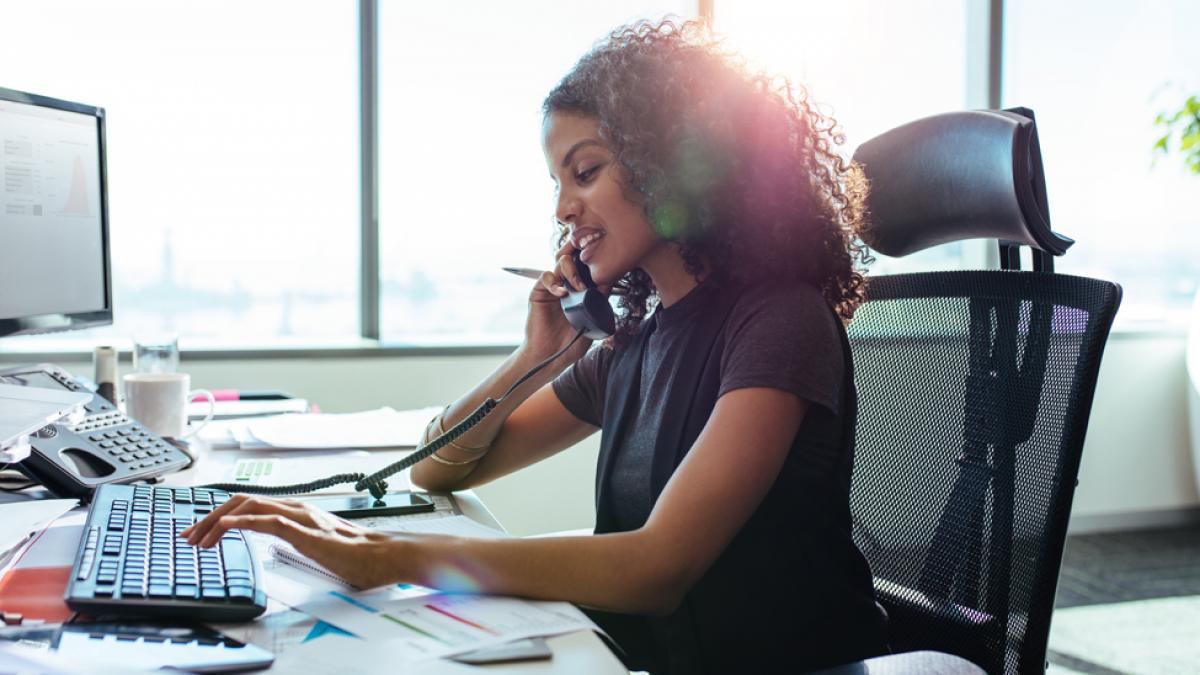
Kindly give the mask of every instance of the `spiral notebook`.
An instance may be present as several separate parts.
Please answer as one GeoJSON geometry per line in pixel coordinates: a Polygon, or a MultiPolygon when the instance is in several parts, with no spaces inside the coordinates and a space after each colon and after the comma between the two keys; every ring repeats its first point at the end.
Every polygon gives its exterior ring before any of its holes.
{"type": "Polygon", "coordinates": [[[338,575],[325,568],[318,563],[300,553],[290,545],[282,542],[275,542],[270,545],[269,550],[271,556],[278,561],[323,577],[355,590],[361,590],[338,575]]]}

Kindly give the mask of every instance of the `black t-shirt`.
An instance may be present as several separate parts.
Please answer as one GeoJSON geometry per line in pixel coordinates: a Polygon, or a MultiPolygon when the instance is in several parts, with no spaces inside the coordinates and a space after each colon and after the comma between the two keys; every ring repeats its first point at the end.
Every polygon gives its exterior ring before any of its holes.
{"type": "MultiPolygon", "coordinates": [[[[886,651],[884,619],[874,601],[869,568],[851,539],[849,501],[854,394],[843,328],[817,288],[801,285],[762,285],[741,289],[719,289],[701,285],[671,307],[654,311],[634,338],[612,350],[596,347],[554,381],[554,391],[567,409],[581,420],[603,428],[597,488],[597,532],[628,531],[644,525],[657,495],[700,431],[720,395],[739,388],[768,387],[793,393],[811,404],[779,476],[756,511],[673,613],[662,618],[588,611],[624,649],[631,667],[656,672],[802,672],[876,655],[886,651]]],[[[740,467],[733,464],[728,473],[735,480],[740,467]]]]}
{"type": "MultiPolygon", "coordinates": [[[[739,388],[766,387],[790,392],[811,403],[799,434],[807,440],[814,469],[828,470],[841,454],[839,411],[844,370],[838,331],[843,330],[819,291],[808,285],[748,290],[737,300],[724,327],[724,350],[720,356],[721,382],[718,396],[739,388]]],[[[684,353],[678,348],[694,320],[710,304],[717,290],[701,285],[670,307],[656,309],[657,327],[649,340],[643,359],[637,424],[631,425],[613,465],[612,487],[620,530],[634,530],[644,524],[653,506],[651,502],[650,471],[657,431],[667,416],[666,397],[655,395],[667,389],[684,353]]],[[[554,390],[566,408],[578,418],[593,425],[602,426],[608,370],[614,352],[604,347],[595,347],[554,381],[554,390]]]]}

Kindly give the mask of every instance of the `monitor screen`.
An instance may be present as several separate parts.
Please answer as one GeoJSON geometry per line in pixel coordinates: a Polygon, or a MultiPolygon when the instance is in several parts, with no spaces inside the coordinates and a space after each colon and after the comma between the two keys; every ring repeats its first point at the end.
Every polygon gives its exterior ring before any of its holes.
{"type": "Polygon", "coordinates": [[[105,179],[104,109],[0,89],[0,335],[54,331],[112,323],[105,179]]]}

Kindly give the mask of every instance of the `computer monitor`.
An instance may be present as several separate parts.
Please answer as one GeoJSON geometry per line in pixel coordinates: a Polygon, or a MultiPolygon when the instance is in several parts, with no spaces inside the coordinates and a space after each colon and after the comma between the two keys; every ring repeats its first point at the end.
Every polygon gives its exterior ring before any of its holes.
{"type": "Polygon", "coordinates": [[[112,324],[112,297],[106,184],[105,109],[0,88],[0,336],[49,332],[112,324]]]}

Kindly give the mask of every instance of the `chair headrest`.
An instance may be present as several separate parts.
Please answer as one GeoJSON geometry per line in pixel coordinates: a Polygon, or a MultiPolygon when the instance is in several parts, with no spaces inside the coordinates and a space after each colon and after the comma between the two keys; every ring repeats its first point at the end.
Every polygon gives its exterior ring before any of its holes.
{"type": "Polygon", "coordinates": [[[867,203],[869,224],[862,238],[873,249],[888,256],[899,257],[943,243],[976,238],[992,238],[1028,246],[1056,256],[1061,255],[1075,242],[1051,231],[1039,144],[1032,110],[1021,108],[1005,111],[964,111],[935,115],[897,127],[862,144],[852,158],[862,165],[870,185],[867,203]]]}

